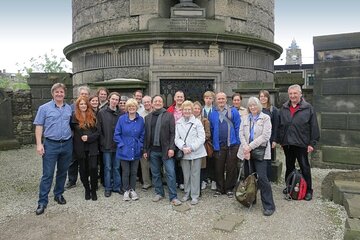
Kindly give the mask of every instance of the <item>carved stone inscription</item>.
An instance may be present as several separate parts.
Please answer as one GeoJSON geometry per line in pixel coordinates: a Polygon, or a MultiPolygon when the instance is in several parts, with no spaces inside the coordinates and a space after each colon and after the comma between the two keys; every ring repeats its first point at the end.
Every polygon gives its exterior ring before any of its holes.
{"type": "Polygon", "coordinates": [[[153,55],[153,60],[154,58],[153,65],[170,65],[175,64],[198,65],[209,65],[216,66],[220,65],[220,61],[219,50],[216,48],[202,49],[198,49],[192,48],[194,49],[184,48],[154,48],[153,55]]]}
{"type": "Polygon", "coordinates": [[[202,32],[207,30],[207,27],[206,20],[198,20],[185,18],[183,19],[180,18],[176,19],[170,19],[170,21],[168,27],[170,30],[175,31],[184,32],[182,31],[193,32],[197,32],[201,31],[202,32]]]}

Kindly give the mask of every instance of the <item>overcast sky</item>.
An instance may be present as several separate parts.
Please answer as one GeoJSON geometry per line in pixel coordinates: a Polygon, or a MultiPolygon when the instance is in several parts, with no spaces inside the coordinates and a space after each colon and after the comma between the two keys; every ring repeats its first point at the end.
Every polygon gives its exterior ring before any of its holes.
{"type": "MultiPolygon", "coordinates": [[[[71,43],[72,39],[71,4],[71,0],[13,0],[9,1],[2,1],[1,5],[0,20],[0,70],[4,69],[8,72],[17,72],[16,63],[21,63],[27,62],[32,57],[36,58],[50,52],[52,48],[58,56],[63,57],[63,48],[71,43]]],[[[360,0],[346,0],[340,1],[318,0],[275,0],[275,43],[281,46],[284,50],[289,47],[294,38],[298,45],[302,50],[303,63],[313,63],[313,36],[317,36],[353,32],[360,32],[360,0]]],[[[274,63],[277,64],[285,64],[285,53],[274,63]]]]}

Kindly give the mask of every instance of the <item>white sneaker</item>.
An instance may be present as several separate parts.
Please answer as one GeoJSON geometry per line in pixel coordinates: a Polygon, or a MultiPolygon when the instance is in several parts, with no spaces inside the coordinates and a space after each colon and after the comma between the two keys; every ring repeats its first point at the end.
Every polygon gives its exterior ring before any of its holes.
{"type": "Polygon", "coordinates": [[[157,202],[163,199],[163,197],[162,196],[157,194],[157,195],[154,196],[152,200],[153,202],[157,202]]]}
{"type": "Polygon", "coordinates": [[[189,197],[185,195],[181,200],[183,202],[185,202],[189,200],[189,197]]]}
{"type": "Polygon", "coordinates": [[[206,189],[207,185],[208,184],[204,181],[202,181],[201,186],[201,190],[202,190],[206,189]]]}
{"type": "Polygon", "coordinates": [[[192,199],[190,203],[191,205],[195,205],[198,204],[198,200],[196,199],[192,199]]]}
{"type": "Polygon", "coordinates": [[[180,184],[179,187],[179,189],[184,190],[184,184],[180,184]]]}
{"type": "Polygon", "coordinates": [[[174,206],[178,206],[182,204],[182,202],[176,198],[174,198],[171,202],[172,205],[174,206]]]}
{"type": "Polygon", "coordinates": [[[216,190],[217,189],[216,184],[216,182],[214,181],[212,181],[211,186],[211,190],[216,190]]]}
{"type": "Polygon", "coordinates": [[[123,196],[123,200],[126,201],[130,201],[131,199],[129,194],[131,193],[128,191],[126,191],[123,196]]]}
{"type": "Polygon", "coordinates": [[[134,201],[139,199],[138,195],[137,194],[134,190],[130,190],[130,195],[132,200],[134,200],[134,201]]]}

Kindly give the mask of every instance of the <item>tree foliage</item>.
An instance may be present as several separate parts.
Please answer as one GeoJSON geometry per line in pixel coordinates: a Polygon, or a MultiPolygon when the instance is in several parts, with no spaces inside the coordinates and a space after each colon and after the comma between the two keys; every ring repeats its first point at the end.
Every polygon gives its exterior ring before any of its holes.
{"type": "Polygon", "coordinates": [[[59,57],[55,54],[53,49],[52,48],[50,54],[46,53],[43,55],[36,58],[32,57],[28,62],[29,63],[24,63],[22,67],[18,64],[17,64],[23,74],[28,75],[33,72],[55,73],[67,72],[65,71],[70,69],[69,68],[66,63],[66,59],[62,57],[59,57]]]}

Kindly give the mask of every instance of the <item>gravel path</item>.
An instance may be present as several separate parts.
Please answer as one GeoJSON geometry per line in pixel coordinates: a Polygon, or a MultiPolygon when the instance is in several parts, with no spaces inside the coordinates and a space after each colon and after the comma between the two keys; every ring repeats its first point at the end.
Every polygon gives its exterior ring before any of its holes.
{"type": "MultiPolygon", "coordinates": [[[[37,206],[38,186],[41,175],[41,158],[35,154],[35,146],[29,145],[18,150],[4,151],[0,152],[0,239],[168,239],[255,239],[259,240],[286,239],[338,240],[343,239],[344,227],[346,213],[343,207],[321,199],[319,195],[321,182],[330,170],[326,169],[313,169],[314,198],[311,202],[301,201],[285,201],[282,194],[283,184],[273,184],[274,199],[277,209],[272,217],[263,217],[261,209],[261,204],[257,204],[250,210],[243,208],[234,198],[230,199],[225,196],[214,198],[210,189],[205,189],[198,205],[192,206],[190,210],[185,212],[174,211],[167,200],[163,200],[158,203],[152,203],[153,189],[146,191],[137,190],[141,200],[133,202],[124,202],[119,194],[114,194],[109,198],[103,197],[103,187],[98,190],[99,201],[84,201],[84,189],[78,182],[77,187],[66,191],[64,195],[68,203],[60,206],[52,200],[52,191],[49,196],[49,204],[44,215],[36,216],[34,212],[37,206]],[[212,229],[215,222],[226,215],[243,215],[245,221],[229,233],[212,229]]],[[[180,199],[183,192],[178,191],[180,199]]]]}

